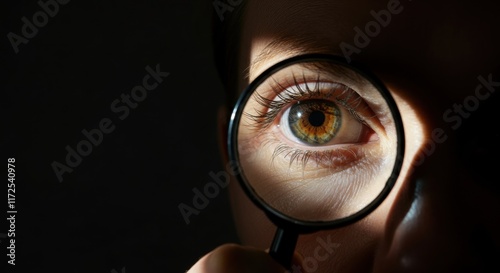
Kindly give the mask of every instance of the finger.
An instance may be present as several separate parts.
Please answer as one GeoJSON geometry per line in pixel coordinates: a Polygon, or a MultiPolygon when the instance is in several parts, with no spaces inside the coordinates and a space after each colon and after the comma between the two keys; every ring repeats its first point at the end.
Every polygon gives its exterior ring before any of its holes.
{"type": "MultiPolygon", "coordinates": [[[[296,251],[294,251],[294,252],[291,263],[291,268],[303,268],[303,259],[304,259],[303,255],[296,251]]],[[[266,253],[269,253],[269,249],[266,249],[266,253]]],[[[291,271],[294,272],[299,272],[295,270],[293,270],[291,271]]]]}
{"type": "Polygon", "coordinates": [[[275,261],[264,251],[249,247],[245,247],[234,244],[227,244],[217,248],[213,251],[201,258],[187,273],[232,273],[236,272],[253,273],[283,273],[287,271],[275,261]]]}

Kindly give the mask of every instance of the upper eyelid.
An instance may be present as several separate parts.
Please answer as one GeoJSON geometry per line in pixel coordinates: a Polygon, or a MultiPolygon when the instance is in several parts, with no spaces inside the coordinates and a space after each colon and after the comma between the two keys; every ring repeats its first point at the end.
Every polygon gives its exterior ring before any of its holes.
{"type": "MultiPolygon", "coordinates": [[[[313,81],[312,77],[307,78],[305,75],[307,73],[315,75],[314,79],[341,84],[352,90],[360,96],[368,104],[372,111],[378,115],[383,116],[390,112],[384,99],[381,94],[381,91],[376,89],[385,88],[384,83],[377,79],[377,77],[367,70],[356,66],[345,66],[347,65],[326,61],[308,62],[300,63],[297,67],[303,70],[302,75],[304,82],[313,81]]],[[[382,128],[382,124],[377,122],[377,127],[382,128]]]]}
{"type": "Polygon", "coordinates": [[[315,94],[321,96],[321,90],[303,90],[294,96],[290,96],[288,89],[301,83],[320,82],[327,82],[342,85],[354,92],[362,98],[365,96],[355,90],[364,90],[371,89],[366,87],[373,86],[368,79],[362,76],[357,70],[344,65],[328,61],[315,61],[313,62],[306,62],[295,64],[278,71],[260,84],[254,92],[256,102],[266,109],[271,109],[271,111],[255,109],[256,115],[249,114],[250,119],[255,121],[256,127],[264,128],[271,124],[273,120],[279,113],[285,105],[293,101],[294,97],[304,99],[303,94],[310,97],[315,94]],[[275,101],[276,96],[282,100],[275,101]]]}
{"type": "MultiPolygon", "coordinates": [[[[286,105],[297,101],[315,97],[324,96],[325,94],[320,84],[328,84],[332,90],[328,97],[329,98],[333,93],[337,94],[337,97],[341,96],[348,92],[356,93],[357,92],[342,84],[324,81],[319,77],[316,78],[314,85],[314,89],[309,88],[309,83],[312,81],[307,81],[304,77],[304,83],[307,88],[303,89],[294,76],[294,85],[285,87],[283,86],[278,88],[275,86],[272,88],[274,93],[281,99],[279,100],[272,99],[258,93],[256,93],[256,102],[269,111],[257,111],[257,115],[247,115],[256,122],[261,129],[266,128],[273,122],[286,105]],[[294,94],[290,89],[295,88],[300,91],[298,94],[294,94]],[[333,85],[337,85],[334,88],[333,85]]],[[[336,100],[337,103],[341,103],[341,101],[336,100]]],[[[346,107],[347,105],[341,104],[346,107]]],[[[358,121],[362,122],[364,121],[360,120],[358,121]]]]}

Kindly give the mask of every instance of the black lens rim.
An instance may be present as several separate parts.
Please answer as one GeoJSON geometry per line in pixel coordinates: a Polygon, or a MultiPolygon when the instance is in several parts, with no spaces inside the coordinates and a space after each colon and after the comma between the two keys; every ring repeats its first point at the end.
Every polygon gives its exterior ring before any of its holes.
{"type": "Polygon", "coordinates": [[[235,170],[234,176],[236,177],[245,193],[257,207],[264,211],[273,223],[282,228],[291,228],[300,232],[312,232],[321,229],[325,229],[336,228],[350,224],[361,219],[378,207],[391,191],[398,177],[402,167],[404,157],[405,147],[404,131],[401,116],[396,103],[393,97],[380,79],[368,69],[361,64],[353,61],[349,62],[340,56],[327,54],[312,53],[292,57],[279,62],[267,69],[262,73],[246,87],[236,102],[229,121],[227,142],[229,159],[235,170]],[[306,61],[308,62],[317,61],[329,61],[353,70],[363,76],[373,84],[380,92],[386,101],[394,119],[398,143],[396,160],[391,174],[383,190],[376,198],[360,211],[347,217],[329,221],[306,221],[294,218],[283,214],[269,205],[256,194],[251,186],[246,180],[239,159],[239,154],[237,142],[239,123],[246,103],[258,86],[271,75],[284,68],[297,63],[306,61]]]}

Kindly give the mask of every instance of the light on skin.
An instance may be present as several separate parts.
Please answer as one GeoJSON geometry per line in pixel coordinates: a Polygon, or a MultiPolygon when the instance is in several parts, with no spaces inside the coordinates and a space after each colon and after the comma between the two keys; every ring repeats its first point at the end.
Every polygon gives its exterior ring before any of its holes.
{"type": "MultiPolygon", "coordinates": [[[[476,187],[464,170],[456,168],[450,141],[444,142],[432,155],[423,155],[424,146],[435,128],[450,128],[442,119],[443,112],[456,102],[474,94],[478,75],[493,74],[495,79],[500,79],[498,67],[500,60],[500,27],[496,18],[500,5],[493,1],[481,3],[459,3],[451,1],[400,1],[401,13],[392,16],[390,24],[382,29],[360,53],[350,57],[369,66],[385,84],[395,99],[403,120],[406,142],[406,149],[403,168],[394,188],[381,205],[368,216],[350,226],[299,236],[296,252],[303,257],[312,257],[318,245],[317,238],[329,238],[340,246],[326,260],[319,262],[317,272],[460,272],[481,266],[473,246],[463,246],[471,238],[470,223],[491,223],[488,218],[500,213],[499,198],[476,187]],[[468,211],[479,204],[490,204],[480,208],[481,213],[469,215],[466,223],[460,211],[468,211]],[[424,164],[415,165],[416,160],[424,156],[424,164]]],[[[246,3],[241,34],[241,45],[239,53],[239,90],[243,90],[248,84],[267,68],[284,59],[304,53],[325,53],[343,55],[338,45],[342,42],[353,44],[355,26],[363,29],[367,22],[375,20],[370,12],[385,9],[390,1],[346,1],[292,1],[288,0],[256,1],[246,3]]],[[[270,246],[275,227],[242,191],[237,181],[233,180],[229,185],[230,199],[237,229],[244,245],[263,250],[270,246]]],[[[488,224],[485,229],[494,235],[496,225],[488,224]]],[[[496,247],[500,244],[496,234],[496,247]]],[[[450,136],[454,133],[448,130],[450,136]]]]}

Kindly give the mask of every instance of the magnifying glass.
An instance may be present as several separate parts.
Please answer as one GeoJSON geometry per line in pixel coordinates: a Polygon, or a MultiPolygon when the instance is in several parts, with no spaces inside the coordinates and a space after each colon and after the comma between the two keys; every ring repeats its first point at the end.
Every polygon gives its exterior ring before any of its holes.
{"type": "Polygon", "coordinates": [[[348,63],[341,57],[324,54],[307,54],[286,59],[269,68],[251,82],[238,99],[231,116],[229,126],[228,149],[230,159],[238,168],[236,176],[247,195],[267,216],[278,228],[268,253],[289,270],[298,235],[348,225],[362,218],[374,210],[390,192],[400,172],[404,155],[404,132],[400,114],[390,93],[378,78],[362,66],[353,62],[348,63]]]}

